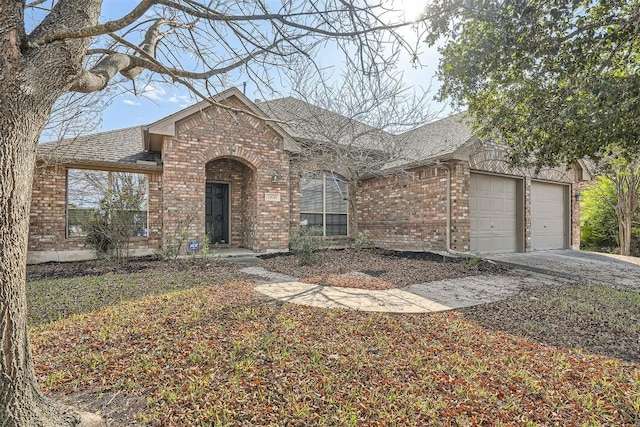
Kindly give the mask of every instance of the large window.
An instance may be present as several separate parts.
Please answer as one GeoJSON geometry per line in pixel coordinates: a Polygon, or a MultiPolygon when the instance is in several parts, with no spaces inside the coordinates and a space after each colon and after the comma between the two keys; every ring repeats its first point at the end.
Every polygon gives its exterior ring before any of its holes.
{"type": "Polygon", "coordinates": [[[301,182],[300,207],[302,222],[306,222],[309,226],[318,226],[322,228],[324,236],[346,236],[348,232],[348,187],[346,182],[338,175],[327,172],[313,172],[302,177],[301,182]]]}
{"type": "Polygon", "coordinates": [[[132,236],[146,237],[148,233],[148,180],[147,175],[134,173],[98,171],[92,170],[68,169],[67,174],[67,238],[84,237],[86,225],[95,214],[103,212],[107,203],[111,202],[111,206],[127,214],[118,216],[125,219],[132,224],[126,229],[131,230],[132,236]]]}

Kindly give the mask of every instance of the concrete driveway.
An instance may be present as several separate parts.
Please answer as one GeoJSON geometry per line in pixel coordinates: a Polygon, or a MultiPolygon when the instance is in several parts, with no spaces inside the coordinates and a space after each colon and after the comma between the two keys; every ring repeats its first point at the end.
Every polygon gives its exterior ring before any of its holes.
{"type": "Polygon", "coordinates": [[[527,253],[517,253],[486,256],[485,258],[501,263],[507,264],[517,268],[522,268],[541,273],[549,274],[571,280],[593,282],[614,285],[621,285],[640,290],[640,258],[573,250],[552,250],[527,253]]]}

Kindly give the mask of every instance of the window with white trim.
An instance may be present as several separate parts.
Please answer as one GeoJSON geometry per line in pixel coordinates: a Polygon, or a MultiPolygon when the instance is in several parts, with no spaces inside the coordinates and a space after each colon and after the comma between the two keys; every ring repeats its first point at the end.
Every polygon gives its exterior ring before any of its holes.
{"type": "Polygon", "coordinates": [[[148,178],[146,174],[78,169],[67,169],[67,204],[66,208],[67,230],[67,238],[76,238],[85,236],[84,227],[93,215],[101,210],[101,201],[108,197],[117,197],[124,194],[128,196],[128,200],[133,202],[125,204],[131,208],[125,210],[128,214],[124,216],[131,223],[132,237],[148,237],[148,178]]]}
{"type": "Polygon", "coordinates": [[[301,222],[311,226],[317,226],[323,229],[323,236],[348,236],[348,186],[346,181],[338,175],[330,172],[317,171],[307,174],[301,178],[300,189],[300,202],[301,222]]]}

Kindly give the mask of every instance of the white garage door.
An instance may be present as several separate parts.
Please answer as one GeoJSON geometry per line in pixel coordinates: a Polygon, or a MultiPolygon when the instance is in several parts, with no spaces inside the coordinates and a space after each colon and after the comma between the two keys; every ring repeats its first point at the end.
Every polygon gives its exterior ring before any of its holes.
{"type": "Polygon", "coordinates": [[[566,186],[562,185],[540,182],[532,182],[531,187],[531,250],[538,250],[562,249],[566,248],[567,234],[566,186]]]}
{"type": "Polygon", "coordinates": [[[490,175],[476,174],[471,173],[470,208],[471,229],[470,241],[471,251],[483,253],[504,253],[517,251],[517,245],[516,232],[517,228],[516,211],[516,179],[490,175]]]}

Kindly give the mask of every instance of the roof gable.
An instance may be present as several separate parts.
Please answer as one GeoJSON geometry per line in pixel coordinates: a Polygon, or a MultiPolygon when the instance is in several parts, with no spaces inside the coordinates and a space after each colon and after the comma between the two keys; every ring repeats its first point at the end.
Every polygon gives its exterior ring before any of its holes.
{"type": "MultiPolygon", "coordinates": [[[[176,123],[213,105],[222,104],[226,101],[235,98],[247,109],[237,109],[238,112],[248,112],[261,118],[268,119],[273,117],[268,116],[242,93],[237,88],[232,87],[212,97],[211,100],[204,100],[148,125],[143,127],[145,135],[145,148],[156,148],[156,144],[160,144],[163,136],[176,137],[176,123]]],[[[278,123],[269,120],[265,120],[266,125],[272,129],[283,138],[285,150],[292,151],[299,151],[299,146],[295,141],[278,123]]],[[[234,109],[234,107],[224,104],[224,108],[234,109]]]]}

